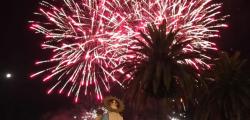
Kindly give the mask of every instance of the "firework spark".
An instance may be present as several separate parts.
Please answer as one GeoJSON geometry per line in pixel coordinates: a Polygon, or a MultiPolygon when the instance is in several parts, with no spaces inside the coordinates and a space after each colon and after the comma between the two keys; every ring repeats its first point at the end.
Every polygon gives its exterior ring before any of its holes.
{"type": "MultiPolygon", "coordinates": [[[[84,111],[79,117],[80,119],[78,120],[96,120],[97,117],[104,114],[107,114],[108,110],[103,107],[99,107],[96,109],[92,109],[89,111],[84,111]],[[102,113],[97,113],[100,112],[102,113]]],[[[77,119],[77,116],[74,116],[75,119],[77,119]]]]}
{"type": "MultiPolygon", "coordinates": [[[[135,37],[143,41],[139,31],[145,32],[147,24],[152,23],[158,25],[165,19],[167,23],[167,31],[180,29],[177,35],[185,41],[193,40],[194,41],[182,50],[186,52],[194,51],[198,48],[204,50],[216,50],[215,43],[209,39],[218,36],[219,28],[227,26],[221,23],[226,17],[218,17],[220,13],[221,4],[214,4],[209,0],[62,0],[64,1],[56,0],[52,4],[45,1],[41,2],[41,10],[37,13],[47,20],[31,21],[31,29],[46,36],[46,41],[42,44],[42,48],[53,51],[53,57],[47,60],[37,62],[36,64],[48,64],[52,67],[47,68],[32,75],[32,77],[42,74],[47,74],[48,76],[44,78],[44,81],[49,81],[54,78],[58,80],[47,93],[51,93],[56,88],[60,87],[59,93],[68,90],[68,96],[75,94],[75,100],[76,102],[82,90],[86,96],[89,92],[94,92],[98,99],[102,100],[102,90],[110,91],[110,82],[112,81],[122,85],[115,77],[124,71],[121,69],[113,70],[118,66],[124,62],[128,58],[132,59],[139,56],[123,55],[129,51],[128,47],[138,42],[133,39],[135,37]]],[[[201,59],[197,59],[191,60],[187,59],[183,64],[191,64],[198,69],[200,64],[210,67],[201,59]]],[[[141,59],[146,59],[146,56],[141,56],[141,59]]],[[[204,55],[204,58],[209,58],[209,56],[204,55]]]]}

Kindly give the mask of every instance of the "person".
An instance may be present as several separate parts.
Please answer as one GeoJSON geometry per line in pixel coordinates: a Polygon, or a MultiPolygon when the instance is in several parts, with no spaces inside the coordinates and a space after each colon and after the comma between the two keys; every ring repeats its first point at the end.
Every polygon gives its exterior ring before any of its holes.
{"type": "Polygon", "coordinates": [[[104,100],[104,106],[108,111],[108,112],[100,117],[96,118],[96,120],[123,120],[123,118],[120,113],[124,110],[124,105],[122,101],[115,97],[111,96],[107,97],[104,100]]]}

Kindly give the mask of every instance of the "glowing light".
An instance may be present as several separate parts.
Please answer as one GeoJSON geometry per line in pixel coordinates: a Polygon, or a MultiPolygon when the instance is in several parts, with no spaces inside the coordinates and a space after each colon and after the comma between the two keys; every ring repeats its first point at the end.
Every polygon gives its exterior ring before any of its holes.
{"type": "Polygon", "coordinates": [[[89,110],[90,111],[85,110],[79,115],[72,117],[75,119],[80,118],[82,120],[96,120],[96,119],[98,115],[107,114],[108,110],[103,107],[98,107],[97,109],[93,109],[89,110]],[[97,112],[99,111],[103,112],[101,114],[97,112]]]}
{"type": "Polygon", "coordinates": [[[171,120],[181,120],[177,118],[172,117],[174,118],[171,118],[171,120]]]}
{"type": "Polygon", "coordinates": [[[10,73],[6,73],[5,77],[8,79],[12,78],[14,76],[10,73]]]}

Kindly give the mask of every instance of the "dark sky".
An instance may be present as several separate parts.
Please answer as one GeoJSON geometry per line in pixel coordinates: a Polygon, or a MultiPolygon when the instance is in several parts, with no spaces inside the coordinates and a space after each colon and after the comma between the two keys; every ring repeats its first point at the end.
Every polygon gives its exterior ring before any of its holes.
{"type": "MultiPolygon", "coordinates": [[[[47,86],[38,79],[31,80],[28,76],[37,69],[34,65],[34,61],[38,60],[44,56],[42,51],[40,48],[41,36],[35,34],[28,29],[28,20],[34,18],[33,12],[37,10],[38,2],[40,0],[6,0],[0,2],[1,21],[0,51],[0,97],[0,120],[37,120],[46,113],[55,111],[73,106],[72,100],[60,95],[54,94],[50,96],[46,95],[47,86]],[[3,76],[8,72],[13,73],[14,77],[11,79],[7,79],[3,76]]],[[[241,51],[245,57],[250,58],[249,36],[250,36],[250,0],[220,0],[224,3],[223,8],[223,13],[232,15],[225,21],[229,24],[229,28],[223,29],[221,33],[221,37],[218,41],[219,48],[226,50],[241,51]]]]}

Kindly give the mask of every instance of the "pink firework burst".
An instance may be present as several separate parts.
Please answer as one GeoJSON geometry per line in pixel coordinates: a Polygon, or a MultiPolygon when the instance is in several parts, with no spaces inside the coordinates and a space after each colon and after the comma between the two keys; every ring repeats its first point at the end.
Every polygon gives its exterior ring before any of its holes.
{"type": "MultiPolygon", "coordinates": [[[[161,24],[163,20],[166,20],[167,28],[166,32],[180,30],[177,35],[183,41],[187,41],[192,40],[192,43],[187,46],[183,48],[183,52],[188,52],[192,51],[197,52],[196,49],[199,49],[204,51],[211,50],[217,50],[216,45],[212,39],[219,36],[219,29],[228,26],[223,23],[228,16],[220,16],[221,3],[212,3],[212,0],[123,0],[119,2],[118,1],[108,2],[107,6],[114,9],[113,11],[119,11],[120,15],[126,19],[129,24],[123,25],[124,29],[128,30],[127,34],[128,33],[133,36],[140,39],[142,42],[146,43],[140,35],[139,31],[146,33],[146,28],[148,24],[153,23],[157,26],[161,24]]],[[[184,64],[189,64],[193,65],[198,70],[200,65],[208,67],[210,66],[203,60],[206,59],[210,59],[210,57],[204,54],[203,57],[204,59],[194,59],[192,60],[188,59],[184,61],[178,61],[184,64]]],[[[133,60],[133,56],[130,55],[126,57],[131,59],[131,56],[133,60]]]]}
{"type": "Polygon", "coordinates": [[[57,7],[45,1],[41,2],[42,6],[38,14],[48,19],[45,22],[31,21],[32,24],[30,28],[39,33],[46,35],[46,40],[42,45],[42,49],[50,49],[54,53],[53,57],[47,60],[37,62],[36,64],[51,64],[54,66],[38,72],[30,76],[33,77],[45,73],[49,75],[42,81],[48,81],[53,78],[57,78],[57,82],[47,93],[51,93],[55,88],[60,86],[59,94],[61,93],[67,88],[69,97],[73,92],[75,95],[75,101],[77,102],[80,92],[84,91],[85,96],[89,92],[94,92],[99,100],[103,99],[101,90],[104,89],[109,92],[110,88],[110,82],[112,81],[116,82],[122,86],[122,85],[115,77],[116,72],[111,70],[118,65],[122,61],[123,57],[116,57],[120,54],[126,52],[126,47],[130,36],[126,34],[122,34],[124,30],[120,28],[120,24],[121,18],[104,7],[102,2],[98,2],[94,0],[77,0],[65,0],[60,2],[56,1],[55,5],[62,4],[62,7],[57,7]]]}

